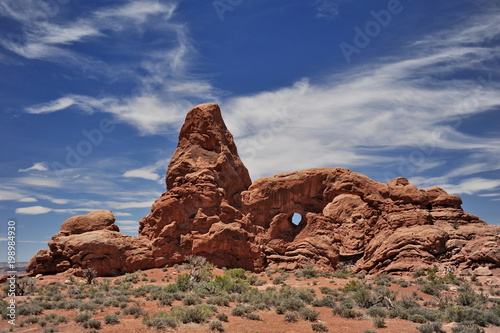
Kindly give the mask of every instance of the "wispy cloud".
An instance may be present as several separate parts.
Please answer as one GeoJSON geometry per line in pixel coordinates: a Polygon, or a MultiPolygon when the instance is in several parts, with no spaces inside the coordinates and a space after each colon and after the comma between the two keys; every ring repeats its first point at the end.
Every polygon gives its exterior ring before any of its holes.
{"type": "Polygon", "coordinates": [[[127,30],[140,29],[143,24],[153,17],[160,17],[163,22],[168,22],[176,6],[173,2],[168,3],[152,0],[141,0],[110,7],[101,8],[83,17],[60,23],[52,23],[64,7],[56,3],[50,5],[30,0],[7,0],[0,3],[0,13],[15,20],[23,26],[21,35],[0,38],[0,45],[14,53],[28,59],[37,59],[82,66],[92,70],[95,65],[102,70],[102,62],[72,50],[69,46],[93,38],[105,36],[105,32],[110,31],[120,32],[127,30]]]}
{"type": "Polygon", "coordinates": [[[342,1],[348,1],[346,0],[315,0],[314,4],[316,8],[316,17],[319,18],[329,18],[336,17],[339,13],[339,6],[342,1]]]}
{"type": "MultiPolygon", "coordinates": [[[[495,45],[490,45],[485,41],[492,36],[491,30],[486,36],[482,33],[500,20],[500,14],[496,13],[466,22],[460,26],[444,32],[440,37],[409,45],[404,53],[412,55],[378,60],[368,66],[356,66],[340,74],[331,76],[319,83],[303,80],[289,87],[248,96],[232,98],[223,102],[223,108],[228,125],[235,135],[244,160],[254,176],[261,176],[280,171],[311,167],[318,166],[346,166],[386,164],[394,162],[394,154],[390,155],[388,151],[404,150],[409,152],[426,146],[432,151],[441,150],[460,151],[465,165],[454,170],[455,176],[498,168],[498,159],[483,160],[479,156],[498,156],[500,152],[500,139],[494,136],[478,137],[460,131],[458,124],[465,122],[467,118],[492,109],[500,105],[499,83],[494,80],[500,71],[485,65],[493,59],[498,59],[498,51],[495,45]],[[449,79],[442,72],[459,72],[465,68],[476,72],[476,77],[449,79]],[[458,39],[452,36],[467,36],[458,39]]],[[[427,152],[418,168],[421,172],[446,164],[436,155],[427,152]]]]}
{"type": "MultiPolygon", "coordinates": [[[[59,46],[57,50],[52,50],[54,55],[61,50],[62,46],[76,42],[85,43],[87,37],[105,38],[110,25],[112,30],[155,29],[162,32],[162,39],[170,41],[157,46],[133,52],[134,60],[133,66],[129,65],[118,67],[113,63],[103,63],[110,70],[104,69],[114,78],[127,67],[133,67],[133,70],[127,69],[127,77],[134,80],[136,87],[126,94],[103,93],[101,97],[72,94],[65,95],[54,100],[27,107],[26,112],[34,114],[50,113],[70,109],[81,110],[88,113],[105,112],[112,114],[120,121],[131,124],[145,134],[159,133],[167,131],[171,125],[178,126],[184,117],[185,111],[195,104],[210,100],[216,100],[216,89],[206,80],[189,72],[197,53],[185,24],[175,22],[175,4],[144,0],[128,3],[120,7],[104,9],[78,21],[81,28],[75,28],[73,24],[70,31],[65,31],[70,28],[52,25],[43,27],[48,31],[40,38],[40,31],[36,42],[45,41],[43,50],[37,48],[32,52],[41,52],[55,43],[59,46]],[[149,21],[156,18],[155,26],[149,21]]],[[[96,70],[101,72],[100,65],[96,65],[96,70]]]]}
{"type": "Polygon", "coordinates": [[[482,191],[497,190],[500,188],[500,180],[495,179],[473,178],[469,178],[471,179],[466,179],[462,181],[458,184],[441,184],[440,187],[444,188],[448,193],[455,194],[476,194],[482,191]]]}
{"type": "Polygon", "coordinates": [[[31,167],[23,169],[19,169],[18,172],[23,172],[36,171],[40,171],[45,172],[43,171],[48,171],[48,167],[47,167],[46,163],[42,162],[38,162],[34,164],[31,167]]]}
{"type": "Polygon", "coordinates": [[[137,232],[139,227],[139,222],[134,220],[119,220],[119,219],[114,223],[117,224],[119,227],[121,232],[131,232],[129,233],[137,232]]]}
{"type": "MultiPolygon", "coordinates": [[[[412,176],[418,181],[417,174],[440,167],[447,167],[445,160],[434,151],[459,151],[464,165],[453,166],[449,174],[434,180],[454,191],[465,193],[488,188],[478,177],[470,178],[476,173],[499,169],[498,160],[487,156],[500,156],[500,139],[494,136],[479,137],[463,132],[457,124],[500,105],[499,82],[500,70],[487,64],[498,61],[498,47],[490,42],[498,36],[500,17],[498,11],[464,20],[461,24],[413,42],[392,57],[375,60],[369,65],[353,66],[341,73],[325,77],[320,81],[300,80],[288,87],[247,96],[226,97],[206,81],[190,74],[191,61],[197,54],[185,25],[174,22],[175,6],[168,6],[163,13],[167,19],[164,28],[171,32],[175,43],[166,51],[156,51],[141,55],[140,69],[146,74],[135,74],[138,90],[129,96],[118,96],[111,94],[95,97],[73,94],[27,108],[30,113],[47,113],[77,108],[86,112],[106,112],[114,115],[116,119],[134,126],[143,134],[155,134],[164,132],[173,126],[177,130],[186,112],[195,102],[213,100],[221,103],[227,125],[236,138],[240,153],[254,178],[280,172],[322,166],[374,166],[398,162],[396,151],[403,151],[407,154],[426,146],[427,150],[412,176]],[[465,69],[475,73],[474,77],[459,76],[451,80],[447,74],[461,72],[465,69]],[[473,180],[460,183],[456,178],[466,176],[473,180]]],[[[129,3],[113,15],[132,20],[137,30],[148,16],[148,9],[139,10],[129,3]]],[[[122,177],[159,180],[158,170],[150,165],[121,172],[122,177]]],[[[73,39],[83,43],[87,37],[100,38],[99,33],[73,31],[73,39]]],[[[315,5],[333,13],[339,1],[318,1],[315,5]]],[[[52,38],[62,42],[62,37],[54,33],[52,38]]],[[[112,15],[105,10],[101,15],[112,15]]],[[[96,30],[103,33],[98,24],[96,30]]],[[[116,21],[119,29],[124,28],[116,21]]]]}
{"type": "Polygon", "coordinates": [[[166,159],[161,159],[152,165],[139,168],[126,171],[123,175],[123,177],[130,178],[140,178],[149,180],[158,181],[162,179],[168,162],[166,159]],[[162,175],[159,174],[160,171],[162,175]]]}

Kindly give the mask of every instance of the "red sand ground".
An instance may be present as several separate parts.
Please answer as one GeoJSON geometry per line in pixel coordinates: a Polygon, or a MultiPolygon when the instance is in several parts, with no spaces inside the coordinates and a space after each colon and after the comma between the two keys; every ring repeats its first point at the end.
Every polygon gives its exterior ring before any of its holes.
{"type": "MultiPolygon", "coordinates": [[[[229,321],[223,323],[225,332],[248,333],[294,333],[313,332],[311,328],[311,322],[302,320],[295,323],[288,323],[284,321],[283,315],[277,315],[275,311],[254,311],[262,317],[262,321],[256,321],[230,315],[231,307],[219,307],[219,311],[228,314],[229,321]]],[[[330,308],[314,308],[320,312],[317,322],[324,324],[329,328],[329,332],[349,333],[354,332],[362,333],[366,329],[373,329],[381,333],[418,332],[418,324],[399,319],[386,319],[386,328],[374,328],[371,318],[359,319],[345,319],[333,314],[330,308]]],[[[119,310],[115,308],[106,308],[105,312],[96,313],[93,318],[102,321],[103,325],[99,332],[119,333],[156,332],[146,327],[142,322],[142,317],[136,319],[132,316],[119,315],[121,322],[116,325],[104,325],[104,316],[119,310]]],[[[298,279],[291,273],[286,282],[289,286],[300,288],[314,288],[318,295],[322,295],[318,288],[324,286],[334,289],[344,286],[350,281],[346,279],[328,278],[298,279]]],[[[145,271],[148,281],[139,281],[134,287],[146,284],[155,284],[166,285],[174,282],[178,273],[174,268],[169,268],[166,272],[159,269],[153,269],[145,271]],[[169,282],[162,281],[168,274],[172,277],[169,282]],[[158,282],[149,282],[153,277],[158,282]]],[[[72,321],[78,310],[45,310],[42,316],[53,313],[67,317],[70,322],[58,325],[58,332],[90,332],[90,329],[84,329],[81,325],[72,321]]],[[[157,301],[149,301],[141,297],[141,308],[151,315],[160,311],[168,311],[170,307],[160,307],[157,301]]],[[[180,326],[175,330],[171,329],[166,331],[191,332],[210,332],[207,324],[186,324],[180,326]]],[[[416,291],[425,301],[433,298],[418,291],[419,285],[412,285],[406,288],[393,284],[390,289],[399,291],[398,297],[416,291]]],[[[51,284],[57,282],[64,282],[67,278],[65,273],[45,277],[37,281],[37,285],[51,284]]],[[[37,324],[26,324],[25,327],[16,327],[14,332],[41,332],[42,328],[37,324]]],[[[266,280],[266,284],[258,288],[264,289],[270,286],[279,287],[273,284],[272,280],[277,274],[270,278],[264,274],[258,278],[266,280]]],[[[7,332],[10,326],[5,319],[0,324],[0,332],[7,332]]],[[[490,327],[485,328],[485,333],[500,333],[500,327],[490,327]]],[[[451,333],[452,324],[444,324],[443,328],[447,333],[451,333]]],[[[19,316],[16,321],[18,323],[30,316],[19,316]]],[[[121,277],[113,278],[98,278],[97,282],[106,279],[113,280],[123,278],[121,277]]],[[[493,272],[496,277],[500,277],[500,268],[493,272]]],[[[24,300],[27,296],[17,296],[17,300],[24,300]]],[[[222,274],[222,270],[215,270],[215,274],[222,274]]],[[[412,277],[401,277],[410,281],[412,277]]],[[[486,281],[486,276],[478,279],[486,281]]],[[[176,301],[173,305],[183,305],[176,301]]]]}

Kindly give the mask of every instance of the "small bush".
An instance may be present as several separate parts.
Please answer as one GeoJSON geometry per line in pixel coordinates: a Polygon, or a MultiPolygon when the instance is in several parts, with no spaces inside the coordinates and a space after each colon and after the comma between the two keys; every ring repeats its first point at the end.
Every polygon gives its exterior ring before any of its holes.
{"type": "Polygon", "coordinates": [[[45,327],[42,331],[42,333],[54,333],[59,331],[57,327],[45,327]]]}
{"type": "Polygon", "coordinates": [[[83,302],[79,304],[78,309],[81,311],[94,311],[98,309],[99,307],[99,305],[92,301],[88,302],[83,302]]]}
{"type": "Polygon", "coordinates": [[[384,328],[385,326],[385,319],[382,317],[374,317],[373,320],[373,326],[376,328],[384,328]]]}
{"type": "Polygon", "coordinates": [[[386,318],[387,316],[387,311],[385,308],[379,307],[370,307],[367,312],[370,317],[379,317],[386,318]]]}
{"type": "Polygon", "coordinates": [[[92,317],[92,314],[87,312],[83,312],[78,314],[77,314],[74,319],[75,322],[80,323],[87,321],[92,317]]]}
{"type": "Polygon", "coordinates": [[[314,278],[318,277],[318,274],[314,266],[312,265],[305,265],[301,271],[301,276],[305,278],[314,278]]]}
{"type": "Polygon", "coordinates": [[[209,324],[209,329],[212,331],[222,332],[224,331],[223,324],[219,321],[211,321],[209,324]]]}
{"type": "Polygon", "coordinates": [[[373,281],[376,285],[383,286],[390,286],[393,281],[394,281],[394,278],[390,276],[386,273],[384,273],[377,275],[373,280],[373,281]]]}
{"type": "Polygon", "coordinates": [[[193,307],[174,307],[172,310],[172,316],[179,319],[183,323],[185,324],[193,322],[196,323],[202,323],[207,322],[209,318],[213,316],[213,311],[208,305],[204,304],[199,304],[193,307]]]}
{"type": "Polygon", "coordinates": [[[132,315],[137,318],[138,317],[144,314],[144,310],[138,306],[131,306],[129,307],[125,307],[122,311],[123,314],[126,315],[132,315]]]}
{"type": "Polygon", "coordinates": [[[309,308],[302,308],[299,313],[304,320],[312,321],[312,322],[317,320],[318,315],[319,317],[319,312],[313,309],[309,308]]]}
{"type": "Polygon", "coordinates": [[[91,319],[82,323],[83,327],[85,328],[100,329],[102,325],[100,321],[99,320],[91,319]]]}
{"type": "Polygon", "coordinates": [[[231,315],[236,316],[244,317],[244,316],[254,310],[253,309],[251,306],[239,304],[231,310],[231,315]]]}
{"type": "Polygon", "coordinates": [[[281,305],[285,310],[296,311],[297,311],[305,307],[305,303],[300,299],[296,297],[287,297],[289,298],[285,298],[281,303],[281,305]]]}
{"type": "Polygon", "coordinates": [[[422,325],[418,327],[419,332],[422,333],[442,333],[442,323],[440,322],[434,322],[432,323],[427,323],[422,325]]]}
{"type": "Polygon", "coordinates": [[[357,318],[362,316],[362,314],[357,312],[353,309],[343,304],[336,306],[332,309],[333,313],[340,316],[344,318],[357,318]]]}
{"type": "Polygon", "coordinates": [[[328,327],[320,323],[313,323],[312,322],[311,327],[314,332],[328,332],[328,327]]]}
{"type": "Polygon", "coordinates": [[[336,305],[335,300],[332,296],[327,296],[321,299],[316,299],[312,302],[311,303],[312,306],[317,307],[327,307],[332,308],[336,305]]]}
{"type": "Polygon", "coordinates": [[[83,276],[86,280],[87,285],[88,284],[92,284],[97,276],[97,272],[95,269],[91,268],[88,268],[83,270],[83,276]]]}
{"type": "Polygon", "coordinates": [[[187,295],[183,300],[184,305],[188,306],[193,305],[199,304],[203,302],[203,299],[200,297],[196,295],[187,295]]]}
{"type": "Polygon", "coordinates": [[[459,325],[452,327],[452,332],[455,333],[482,333],[486,332],[482,328],[475,325],[467,326],[461,324],[457,324],[459,325]]]}
{"type": "Polygon", "coordinates": [[[106,324],[110,324],[112,325],[120,323],[120,319],[118,315],[114,314],[109,314],[104,317],[104,321],[106,324]]]}
{"type": "Polygon", "coordinates": [[[19,315],[37,315],[42,314],[44,309],[39,305],[37,304],[21,304],[17,309],[19,315]]]}
{"type": "Polygon", "coordinates": [[[445,285],[441,283],[427,282],[420,287],[420,290],[424,293],[434,296],[439,296],[442,290],[445,290],[449,288],[445,285]]]}
{"type": "Polygon", "coordinates": [[[427,320],[424,316],[420,315],[410,315],[407,319],[415,323],[426,323],[427,321],[427,320]]]}
{"type": "Polygon", "coordinates": [[[261,316],[255,313],[248,313],[247,315],[246,313],[246,318],[252,320],[260,321],[262,320],[261,316]]]}
{"type": "Polygon", "coordinates": [[[286,312],[284,318],[285,321],[288,322],[297,322],[299,318],[299,313],[294,311],[290,312],[286,312]]]}
{"type": "Polygon", "coordinates": [[[215,296],[208,298],[206,302],[208,304],[213,304],[219,306],[229,306],[230,302],[230,298],[227,296],[215,296]]]}
{"type": "Polygon", "coordinates": [[[52,313],[47,315],[43,318],[48,322],[57,325],[60,323],[67,323],[68,321],[68,319],[66,317],[57,315],[58,314],[52,313]]]}
{"type": "Polygon", "coordinates": [[[150,319],[145,320],[144,323],[146,326],[154,328],[158,330],[163,330],[167,328],[173,328],[173,329],[177,328],[178,324],[177,320],[174,318],[170,316],[163,313],[158,314],[152,318],[150,319]]]}
{"type": "Polygon", "coordinates": [[[282,284],[286,281],[287,277],[285,275],[281,275],[276,277],[273,279],[273,284],[277,285],[282,284]]]}
{"type": "Polygon", "coordinates": [[[319,289],[322,294],[336,296],[338,295],[338,292],[332,288],[326,287],[322,286],[324,287],[319,287],[319,289]]]}
{"type": "Polygon", "coordinates": [[[219,321],[226,322],[228,321],[228,315],[224,313],[218,313],[216,316],[216,317],[219,321]]]}

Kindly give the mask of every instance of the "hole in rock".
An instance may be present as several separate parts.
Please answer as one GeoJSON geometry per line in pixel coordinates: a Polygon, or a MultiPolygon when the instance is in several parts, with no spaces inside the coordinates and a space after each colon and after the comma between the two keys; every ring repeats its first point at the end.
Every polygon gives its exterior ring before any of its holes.
{"type": "Polygon", "coordinates": [[[294,213],[292,217],[291,222],[295,225],[299,225],[302,220],[302,218],[301,214],[297,213],[294,213]]]}

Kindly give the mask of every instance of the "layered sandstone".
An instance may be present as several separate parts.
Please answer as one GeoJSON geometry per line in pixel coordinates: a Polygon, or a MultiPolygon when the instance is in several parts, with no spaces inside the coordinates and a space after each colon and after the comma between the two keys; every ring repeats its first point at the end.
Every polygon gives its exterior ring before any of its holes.
{"type": "Polygon", "coordinates": [[[324,168],[299,171],[258,179],[252,184],[247,170],[239,157],[231,134],[225,126],[219,107],[215,104],[202,104],[189,111],[179,136],[179,142],[168,168],[166,179],[167,190],[152,206],[151,213],[140,221],[139,237],[125,236],[119,233],[113,218],[102,213],[92,216],[72,218],[64,223],[60,231],[49,244],[51,250],[41,250],[32,260],[28,268],[30,274],[59,272],[70,268],[76,270],[88,265],[95,267],[104,275],[184,262],[188,255],[201,255],[220,267],[240,267],[250,270],[259,271],[267,267],[294,269],[310,264],[332,271],[342,262],[350,262],[355,270],[369,273],[407,271],[428,267],[435,264],[463,269],[484,266],[496,267],[500,265],[500,227],[488,225],[477,217],[462,211],[460,197],[448,194],[441,188],[419,189],[403,178],[397,178],[387,183],[380,183],[360,174],[341,168],[324,168]],[[297,226],[291,222],[293,213],[299,213],[303,218],[297,226]],[[85,222],[87,218],[95,219],[95,222],[85,222]]]}

